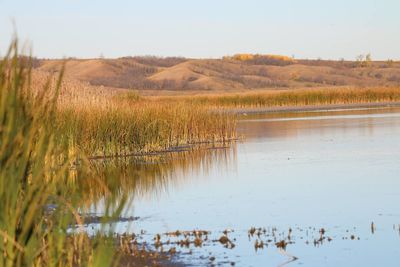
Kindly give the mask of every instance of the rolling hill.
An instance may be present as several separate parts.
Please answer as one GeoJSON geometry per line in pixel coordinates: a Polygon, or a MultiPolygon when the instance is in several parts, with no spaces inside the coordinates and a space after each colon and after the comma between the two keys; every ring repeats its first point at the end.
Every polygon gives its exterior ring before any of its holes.
{"type": "MultiPolygon", "coordinates": [[[[386,61],[338,61],[316,60],[295,60],[288,57],[267,55],[251,55],[241,54],[230,57],[225,57],[221,59],[190,59],[173,57],[169,58],[147,57],[129,57],[114,59],[68,59],[66,66],[66,76],[70,79],[86,82],[93,85],[117,88],[144,90],[176,90],[229,91],[255,89],[291,88],[302,87],[347,86],[400,86],[400,62],[386,61]]],[[[63,62],[62,60],[40,60],[35,69],[40,71],[52,73],[58,71],[63,62]]]]}

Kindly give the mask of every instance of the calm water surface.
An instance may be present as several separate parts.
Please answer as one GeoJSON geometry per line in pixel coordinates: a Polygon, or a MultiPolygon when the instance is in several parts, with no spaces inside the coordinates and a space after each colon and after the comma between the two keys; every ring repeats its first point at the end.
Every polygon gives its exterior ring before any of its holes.
{"type": "MultiPolygon", "coordinates": [[[[250,116],[243,117],[238,124],[238,134],[244,136],[244,140],[227,149],[218,151],[220,156],[211,158],[211,162],[202,159],[196,168],[186,167],[184,171],[171,172],[175,182],[164,183],[162,188],[155,193],[135,195],[134,208],[127,210],[128,214],[143,218],[133,223],[119,223],[117,227],[118,232],[146,230],[145,239],[150,240],[155,234],[181,230],[204,229],[212,232],[211,238],[218,239],[226,228],[234,230],[229,236],[236,245],[234,249],[227,249],[217,242],[210,242],[201,248],[179,249],[183,261],[196,266],[211,265],[210,257],[215,256],[214,265],[230,265],[232,261],[238,266],[358,266],[400,266],[400,109],[367,110],[299,113],[250,116]],[[256,238],[248,236],[248,230],[253,227],[277,228],[277,241],[286,236],[291,227],[293,244],[289,244],[285,253],[272,245],[256,251],[254,245],[256,238]],[[314,246],[313,240],[319,238],[319,228],[324,228],[333,241],[314,246]],[[371,230],[372,221],[377,226],[373,234],[371,230]],[[299,260],[287,263],[291,260],[290,254],[299,260]]],[[[260,240],[266,241],[268,237],[261,236],[260,240]]]]}

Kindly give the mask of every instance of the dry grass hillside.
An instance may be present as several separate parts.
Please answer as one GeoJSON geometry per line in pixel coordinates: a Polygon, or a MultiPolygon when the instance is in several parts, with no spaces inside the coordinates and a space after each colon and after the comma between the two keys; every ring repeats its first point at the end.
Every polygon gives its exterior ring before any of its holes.
{"type": "MultiPolygon", "coordinates": [[[[400,86],[400,62],[389,61],[372,61],[366,60],[352,61],[296,60],[286,56],[238,54],[231,57],[225,57],[221,59],[201,59],[142,57],[129,57],[114,59],[70,59],[67,63],[66,77],[73,80],[78,80],[92,85],[117,88],[144,90],[180,90],[191,91],[195,90],[210,91],[234,91],[251,89],[274,88],[281,88],[339,86],[400,86]]],[[[37,70],[45,72],[56,72],[62,64],[62,60],[40,60],[36,65],[37,70]]]]}

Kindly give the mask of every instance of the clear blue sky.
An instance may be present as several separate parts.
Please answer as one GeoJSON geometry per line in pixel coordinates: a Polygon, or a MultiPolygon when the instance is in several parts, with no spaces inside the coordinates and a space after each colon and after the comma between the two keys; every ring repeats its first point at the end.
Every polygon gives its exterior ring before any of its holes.
{"type": "Polygon", "coordinates": [[[144,55],[201,57],[215,57],[242,52],[251,53],[266,53],[294,55],[298,58],[309,58],[354,59],[357,54],[371,53],[374,59],[400,59],[400,0],[234,0],[112,0],[0,0],[0,53],[4,53],[14,30],[12,20],[16,22],[18,35],[32,44],[34,55],[41,57],[98,57],[101,53],[106,57],[116,57],[132,55],[144,55]]]}

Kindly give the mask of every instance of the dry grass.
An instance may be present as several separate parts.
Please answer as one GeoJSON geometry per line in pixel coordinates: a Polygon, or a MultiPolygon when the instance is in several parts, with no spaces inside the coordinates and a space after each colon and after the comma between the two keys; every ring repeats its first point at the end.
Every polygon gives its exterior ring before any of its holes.
{"type": "MultiPolygon", "coordinates": [[[[67,80],[62,84],[57,117],[55,123],[57,134],[63,140],[69,142],[71,146],[89,156],[125,155],[129,154],[163,150],[182,145],[209,142],[224,142],[235,137],[235,119],[232,115],[221,113],[211,113],[208,107],[187,103],[179,98],[169,101],[155,98],[143,97],[134,91],[118,90],[109,90],[99,86],[93,86],[72,80],[67,80]]],[[[48,77],[43,73],[38,73],[36,77],[36,85],[42,84],[48,77]]]]}
{"type": "MultiPolygon", "coordinates": [[[[350,88],[328,89],[315,89],[293,90],[271,91],[261,91],[236,94],[222,94],[206,95],[194,97],[181,97],[181,101],[186,101],[187,103],[219,108],[224,107],[230,108],[255,107],[269,107],[292,106],[322,105],[337,104],[369,103],[384,102],[395,102],[400,101],[400,87],[384,87],[380,88],[350,88]]],[[[172,98],[168,97],[164,97],[164,101],[172,98]]]]}
{"type": "Polygon", "coordinates": [[[126,101],[113,99],[107,106],[101,104],[82,102],[82,105],[60,106],[57,124],[59,134],[70,141],[87,155],[93,156],[124,155],[135,153],[164,150],[175,146],[205,142],[212,142],[227,141],[235,135],[235,121],[233,117],[227,114],[209,112],[207,109],[194,105],[182,103],[162,103],[143,100],[132,103],[126,101]]]}

